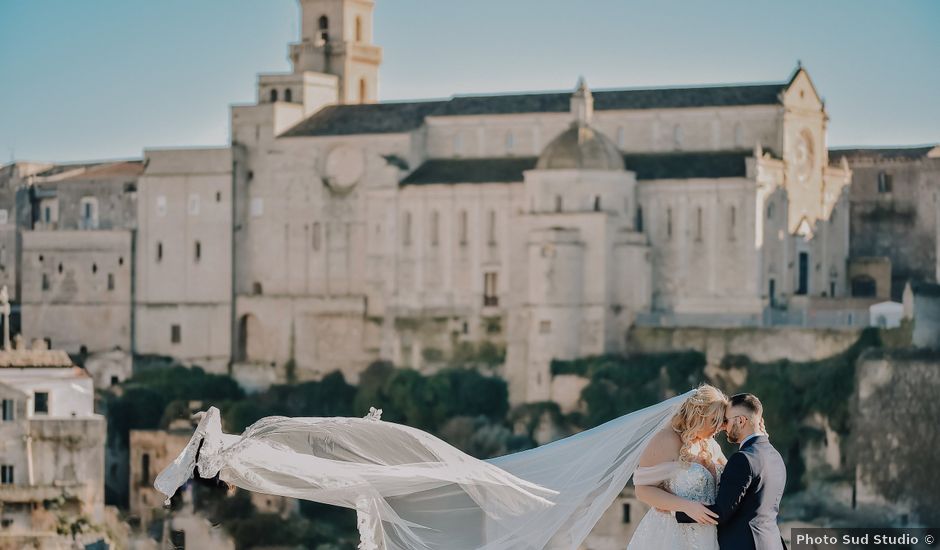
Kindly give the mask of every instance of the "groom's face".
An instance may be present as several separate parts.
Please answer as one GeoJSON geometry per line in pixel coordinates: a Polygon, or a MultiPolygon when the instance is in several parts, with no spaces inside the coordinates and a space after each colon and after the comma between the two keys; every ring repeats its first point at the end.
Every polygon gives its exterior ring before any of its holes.
{"type": "Polygon", "coordinates": [[[746,412],[737,407],[730,407],[725,414],[725,425],[726,437],[729,442],[733,444],[739,443],[742,438],[742,432],[744,425],[747,421],[746,412]]]}

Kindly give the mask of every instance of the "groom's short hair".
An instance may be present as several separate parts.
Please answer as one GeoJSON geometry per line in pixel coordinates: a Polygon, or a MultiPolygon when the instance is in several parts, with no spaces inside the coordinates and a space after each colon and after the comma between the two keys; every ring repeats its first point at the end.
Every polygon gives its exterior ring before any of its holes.
{"type": "Polygon", "coordinates": [[[737,406],[745,409],[756,416],[760,417],[762,416],[763,408],[761,402],[755,395],[747,393],[735,394],[730,399],[731,406],[737,406]]]}

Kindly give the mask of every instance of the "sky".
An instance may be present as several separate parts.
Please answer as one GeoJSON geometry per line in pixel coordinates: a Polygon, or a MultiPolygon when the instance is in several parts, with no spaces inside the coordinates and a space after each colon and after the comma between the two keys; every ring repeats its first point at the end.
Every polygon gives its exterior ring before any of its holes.
{"type": "MultiPolygon", "coordinates": [[[[940,141],[940,3],[935,0],[722,0],[708,2],[695,0],[376,0],[374,42],[384,48],[379,100],[438,98],[459,94],[572,89],[581,75],[593,89],[610,88],[786,81],[800,59],[827,103],[830,146],[928,144],[940,141]]],[[[14,160],[69,161],[141,157],[144,148],[226,145],[228,141],[228,105],[254,102],[257,72],[288,72],[287,45],[299,38],[298,0],[0,0],[0,164],[14,160]]]]}

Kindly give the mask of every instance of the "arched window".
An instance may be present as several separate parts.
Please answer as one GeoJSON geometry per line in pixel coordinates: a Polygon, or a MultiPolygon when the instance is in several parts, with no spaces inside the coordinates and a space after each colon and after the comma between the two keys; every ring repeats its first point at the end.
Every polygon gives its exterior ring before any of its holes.
{"type": "Polygon", "coordinates": [[[257,281],[253,283],[252,288],[252,293],[255,295],[262,295],[263,293],[263,288],[261,283],[257,281]]]}
{"type": "Polygon", "coordinates": [[[270,92],[270,103],[274,103],[278,101],[278,93],[276,89],[272,89],[270,92]]]}
{"type": "Polygon", "coordinates": [[[367,100],[367,83],[364,78],[359,80],[359,99],[360,103],[365,103],[367,100]]]}
{"type": "Polygon", "coordinates": [[[488,231],[488,241],[491,246],[496,244],[496,223],[497,221],[496,216],[496,212],[490,209],[488,217],[489,218],[488,231]]]}
{"type": "Polygon", "coordinates": [[[431,245],[436,247],[439,243],[439,214],[436,210],[432,211],[431,218],[431,245]]]}
{"type": "Polygon", "coordinates": [[[329,21],[328,16],[324,15],[319,18],[318,23],[318,27],[319,31],[318,35],[321,41],[325,43],[329,41],[329,21]]]}
{"type": "Polygon", "coordinates": [[[321,224],[318,222],[314,222],[312,230],[312,246],[314,251],[319,251],[321,247],[321,224]]]}
{"type": "Polygon", "coordinates": [[[466,211],[462,210],[459,215],[459,243],[462,245],[466,245],[468,242],[468,215],[466,211]]]}
{"type": "Polygon", "coordinates": [[[703,241],[703,211],[701,207],[697,207],[696,212],[696,235],[695,240],[699,242],[703,241]]]}
{"type": "Polygon", "coordinates": [[[362,20],[360,16],[357,16],[355,22],[355,38],[357,42],[363,42],[363,35],[362,20]]]}
{"type": "Polygon", "coordinates": [[[284,93],[284,100],[287,102],[292,102],[292,90],[290,89],[286,89],[284,93]]]}
{"type": "Polygon", "coordinates": [[[404,216],[403,223],[402,232],[403,244],[408,247],[411,243],[412,216],[410,212],[406,212],[404,216]]]}

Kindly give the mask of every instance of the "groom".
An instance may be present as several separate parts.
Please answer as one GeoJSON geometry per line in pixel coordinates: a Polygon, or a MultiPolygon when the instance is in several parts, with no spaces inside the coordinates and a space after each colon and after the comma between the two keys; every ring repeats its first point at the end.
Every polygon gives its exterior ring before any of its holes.
{"type": "MultiPolygon", "coordinates": [[[[721,477],[715,504],[708,507],[718,515],[718,539],[721,550],[780,550],[785,548],[777,524],[777,517],[786,479],[786,469],[781,456],[769,442],[767,435],[763,433],[762,406],[758,398],[751,394],[739,394],[732,397],[725,418],[726,436],[730,443],[739,444],[739,451],[733,454],[728,461],[721,477]]],[[[690,517],[681,512],[676,512],[676,520],[681,523],[695,523],[690,517]]]]}

